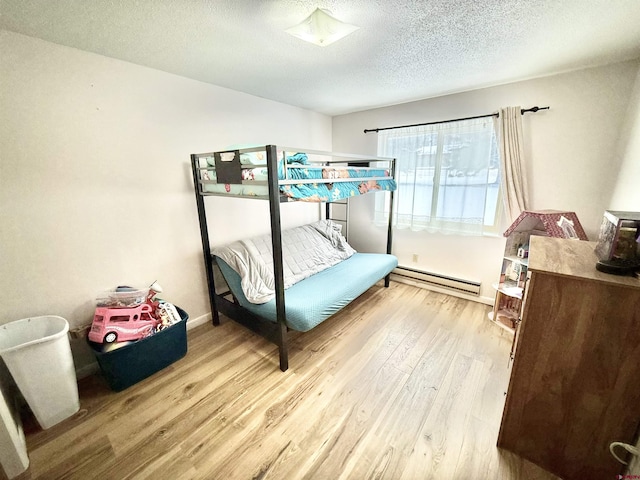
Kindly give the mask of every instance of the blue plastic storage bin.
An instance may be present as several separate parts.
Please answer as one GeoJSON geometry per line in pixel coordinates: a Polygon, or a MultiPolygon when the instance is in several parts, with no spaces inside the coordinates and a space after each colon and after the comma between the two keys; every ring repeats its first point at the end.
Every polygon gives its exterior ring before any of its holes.
{"type": "Polygon", "coordinates": [[[185,311],[175,306],[182,319],[183,320],[148,337],[133,342],[128,345],[109,351],[103,352],[103,345],[88,341],[96,358],[105,379],[113,391],[121,391],[165,368],[186,355],[187,349],[186,323],[189,317],[185,311]]]}

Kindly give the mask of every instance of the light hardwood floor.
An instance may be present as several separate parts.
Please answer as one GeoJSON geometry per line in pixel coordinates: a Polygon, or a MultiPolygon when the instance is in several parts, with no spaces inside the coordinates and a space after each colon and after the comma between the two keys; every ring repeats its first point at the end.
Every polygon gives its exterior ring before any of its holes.
{"type": "Polygon", "coordinates": [[[511,338],[487,319],[488,306],[394,282],[388,289],[377,286],[312,331],[293,336],[289,370],[283,374],[278,367],[277,348],[230,320],[219,327],[204,325],[188,331],[188,355],[147,380],[114,394],[100,376],[80,381],[81,412],[49,430],[30,432],[27,437],[31,468],[19,479],[113,479],[136,478],[173,479],[520,479],[551,479],[556,478],[534,465],[495,447],[508,379],[508,360],[511,338]]]}

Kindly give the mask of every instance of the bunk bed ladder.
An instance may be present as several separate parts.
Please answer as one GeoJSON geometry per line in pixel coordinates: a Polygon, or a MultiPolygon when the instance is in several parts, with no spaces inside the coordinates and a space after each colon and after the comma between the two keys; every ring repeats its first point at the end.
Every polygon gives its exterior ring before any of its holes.
{"type": "MultiPolygon", "coordinates": [[[[387,243],[386,254],[392,254],[393,227],[394,198],[395,191],[391,190],[390,193],[389,218],[388,224],[387,239],[387,243]]],[[[390,166],[392,178],[396,178],[396,167],[397,159],[394,158],[390,166]]],[[[385,287],[389,287],[390,281],[390,273],[385,278],[384,283],[385,287]]]]}
{"type": "MultiPolygon", "coordinates": [[[[346,198],[342,201],[325,203],[325,219],[332,220],[342,225],[344,230],[343,234],[349,242],[348,233],[349,203],[349,199],[346,198]],[[336,205],[344,205],[344,218],[337,218],[334,207],[336,205]]],[[[392,254],[393,226],[393,215],[390,213],[388,222],[386,252],[388,254],[392,254]]],[[[391,177],[396,178],[396,159],[394,158],[390,166],[391,177]]],[[[389,211],[393,213],[394,201],[394,191],[389,191],[390,197],[389,203],[390,201],[389,211]]],[[[385,287],[389,287],[390,281],[390,274],[385,277],[384,283],[385,287]]],[[[351,163],[348,165],[359,165],[356,163],[351,163]]]]}
{"type": "Polygon", "coordinates": [[[325,202],[325,219],[333,221],[342,226],[342,235],[349,241],[348,229],[349,207],[349,198],[344,199],[336,202],[325,202]],[[338,206],[341,208],[336,208],[338,206]]]}

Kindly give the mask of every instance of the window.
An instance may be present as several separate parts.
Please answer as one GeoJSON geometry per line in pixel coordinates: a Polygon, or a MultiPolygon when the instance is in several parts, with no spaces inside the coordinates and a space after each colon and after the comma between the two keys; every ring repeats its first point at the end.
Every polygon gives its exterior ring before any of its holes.
{"type": "MultiPolygon", "coordinates": [[[[383,131],[378,133],[378,155],[397,158],[397,176],[398,188],[395,199],[394,224],[396,228],[471,235],[496,234],[500,227],[501,204],[500,185],[500,165],[492,117],[383,131]]],[[[388,217],[388,202],[376,199],[376,221],[385,222],[388,217]]]]}

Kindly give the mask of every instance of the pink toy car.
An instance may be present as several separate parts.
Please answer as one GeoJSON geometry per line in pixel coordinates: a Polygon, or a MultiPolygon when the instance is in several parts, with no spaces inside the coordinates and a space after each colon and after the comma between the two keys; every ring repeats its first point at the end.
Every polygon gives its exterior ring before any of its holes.
{"type": "Polygon", "coordinates": [[[100,343],[112,343],[116,341],[124,341],[137,340],[152,334],[160,322],[151,315],[152,309],[150,305],[145,303],[132,308],[116,308],[100,307],[96,308],[91,328],[88,334],[88,339],[93,342],[100,343]]]}

